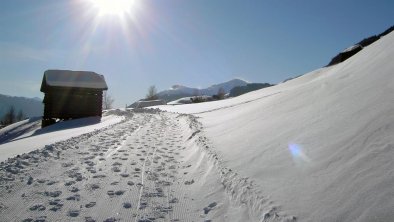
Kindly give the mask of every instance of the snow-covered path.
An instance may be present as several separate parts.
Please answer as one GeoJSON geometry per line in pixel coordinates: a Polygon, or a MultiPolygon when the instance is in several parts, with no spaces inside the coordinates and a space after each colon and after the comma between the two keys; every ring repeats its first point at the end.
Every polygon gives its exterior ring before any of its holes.
{"type": "Polygon", "coordinates": [[[248,218],[245,207],[234,205],[226,193],[216,169],[208,154],[202,151],[191,138],[195,135],[191,131],[186,117],[160,111],[159,113],[132,113],[121,123],[64,141],[49,145],[42,149],[28,153],[1,163],[0,168],[0,221],[202,221],[214,218],[218,221],[228,221],[228,217],[237,220],[248,218]]]}

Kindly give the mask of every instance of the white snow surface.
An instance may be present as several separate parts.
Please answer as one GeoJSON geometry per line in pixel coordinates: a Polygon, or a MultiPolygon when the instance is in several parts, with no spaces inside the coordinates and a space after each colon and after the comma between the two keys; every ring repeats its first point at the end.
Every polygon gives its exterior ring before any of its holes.
{"type": "Polygon", "coordinates": [[[94,72],[84,71],[57,70],[48,70],[44,72],[44,77],[46,81],[47,85],[51,86],[68,87],[74,87],[102,89],[106,90],[108,88],[103,75],[100,75],[94,72]]]}
{"type": "Polygon", "coordinates": [[[123,120],[125,118],[115,115],[109,115],[101,118],[101,120],[97,117],[90,117],[61,122],[55,124],[41,129],[41,119],[33,118],[29,120],[25,120],[11,125],[5,128],[0,130],[0,137],[6,133],[13,139],[2,144],[0,142],[0,161],[3,161],[11,157],[32,151],[37,149],[42,148],[46,145],[65,140],[83,134],[115,124],[123,120]],[[16,133],[16,136],[12,135],[16,133]]]}
{"type": "Polygon", "coordinates": [[[192,98],[194,97],[184,97],[179,99],[166,103],[169,105],[176,105],[189,104],[193,102],[191,102],[191,98],[192,98]]]}
{"type": "Polygon", "coordinates": [[[232,188],[224,188],[222,180],[223,171],[216,167],[211,154],[199,146],[209,147],[203,142],[198,142],[202,137],[194,132],[199,131],[198,123],[190,116],[173,114],[154,110],[133,109],[128,111],[114,110],[106,112],[124,116],[125,120],[117,124],[47,145],[43,148],[0,162],[0,221],[136,221],[140,222],[165,221],[256,221],[248,212],[248,208],[233,202],[226,191],[232,188]]]}
{"type": "Polygon", "coordinates": [[[394,215],[394,65],[394,32],[365,48],[344,62],[333,66],[319,69],[287,82],[230,99],[214,102],[173,106],[159,106],[163,110],[197,115],[202,123],[204,131],[224,165],[240,176],[252,180],[267,201],[272,201],[276,209],[289,215],[294,215],[298,221],[393,221],[394,215]]]}

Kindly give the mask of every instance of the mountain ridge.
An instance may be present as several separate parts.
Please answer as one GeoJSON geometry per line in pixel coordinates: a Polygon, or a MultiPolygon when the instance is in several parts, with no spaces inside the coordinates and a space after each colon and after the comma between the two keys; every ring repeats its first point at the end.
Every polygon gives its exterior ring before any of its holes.
{"type": "Polygon", "coordinates": [[[179,84],[173,85],[170,89],[161,91],[157,93],[158,98],[167,102],[175,100],[180,98],[193,96],[196,95],[206,95],[211,96],[217,94],[217,93],[221,87],[226,93],[229,93],[232,88],[239,86],[246,86],[249,82],[246,81],[241,79],[235,78],[228,81],[221,83],[212,85],[202,89],[190,87],[179,84]]]}
{"type": "Polygon", "coordinates": [[[17,113],[20,109],[23,112],[26,117],[42,116],[43,112],[44,106],[41,99],[37,97],[32,98],[0,94],[0,117],[1,119],[12,105],[17,113]]]}

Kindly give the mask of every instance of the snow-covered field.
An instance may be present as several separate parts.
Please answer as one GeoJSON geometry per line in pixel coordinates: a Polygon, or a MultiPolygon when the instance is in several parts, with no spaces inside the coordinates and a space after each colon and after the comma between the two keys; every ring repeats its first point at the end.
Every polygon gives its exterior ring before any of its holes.
{"type": "Polygon", "coordinates": [[[214,169],[214,164],[207,152],[199,148],[205,143],[197,143],[193,135],[195,129],[190,127],[194,123],[192,117],[154,111],[150,112],[123,111],[121,114],[125,119],[119,123],[93,131],[62,141],[47,145],[43,148],[10,159],[0,164],[0,201],[1,221],[180,221],[192,221],[207,220],[216,218],[222,221],[232,218],[239,220],[248,219],[247,208],[234,204],[226,194],[221,184],[219,172],[214,169]]]}
{"type": "Polygon", "coordinates": [[[56,124],[41,131],[34,120],[22,122],[1,131],[5,136],[1,136],[0,155],[2,162],[0,166],[0,221],[224,221],[393,221],[394,215],[394,62],[394,32],[374,43],[341,64],[317,70],[282,84],[250,93],[231,99],[206,103],[158,107],[169,112],[154,110],[134,110],[112,111],[100,122],[92,119],[78,120],[56,124]]]}
{"type": "Polygon", "coordinates": [[[0,130],[0,161],[3,161],[10,157],[38,149],[52,143],[68,139],[72,137],[77,136],[118,123],[124,119],[123,117],[115,115],[110,115],[102,117],[104,118],[100,119],[93,117],[74,120],[63,122],[41,129],[41,118],[34,118],[16,123],[0,130]]]}
{"type": "Polygon", "coordinates": [[[263,200],[272,201],[277,211],[296,216],[298,221],[394,221],[394,62],[394,33],[390,33],[343,63],[311,72],[291,81],[272,87],[253,92],[236,98],[218,102],[177,106],[168,106],[160,109],[182,113],[190,113],[198,116],[204,127],[204,132],[210,140],[224,165],[249,181],[253,181],[255,188],[261,191],[263,200]]]}

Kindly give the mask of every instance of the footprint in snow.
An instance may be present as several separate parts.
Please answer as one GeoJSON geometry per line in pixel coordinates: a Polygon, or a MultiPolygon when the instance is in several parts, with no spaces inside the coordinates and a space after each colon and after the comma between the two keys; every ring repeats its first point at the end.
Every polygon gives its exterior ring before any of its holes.
{"type": "Polygon", "coordinates": [[[43,184],[41,183],[45,183],[46,180],[44,179],[38,179],[37,182],[43,184]]]}
{"type": "Polygon", "coordinates": [[[66,200],[70,200],[79,201],[80,199],[80,195],[79,194],[75,194],[75,195],[70,196],[66,198],[66,200]]]}
{"type": "Polygon", "coordinates": [[[113,190],[109,190],[108,192],[107,190],[107,194],[111,197],[115,195],[113,194],[115,194],[113,190]]]}
{"type": "Polygon", "coordinates": [[[105,222],[114,222],[119,221],[119,220],[113,217],[109,218],[107,218],[107,219],[103,221],[105,222]]]}
{"type": "Polygon", "coordinates": [[[132,203],[126,202],[124,204],[123,202],[123,207],[127,209],[130,208],[131,208],[132,205],[130,204],[132,203]]]}
{"type": "Polygon", "coordinates": [[[79,191],[80,190],[76,187],[72,187],[70,191],[71,192],[73,192],[74,193],[79,191]]]}
{"type": "Polygon", "coordinates": [[[68,216],[72,217],[76,217],[79,216],[79,212],[80,214],[79,210],[69,210],[68,212],[68,216]]]}
{"type": "Polygon", "coordinates": [[[206,207],[202,210],[204,210],[204,214],[208,214],[216,205],[217,207],[217,203],[215,202],[212,203],[207,206],[209,207],[206,207]]]}
{"type": "Polygon", "coordinates": [[[32,221],[37,222],[45,222],[46,220],[46,216],[41,216],[34,219],[32,218],[27,218],[22,221],[23,222],[34,222],[32,221]]]}
{"type": "Polygon", "coordinates": [[[96,202],[91,202],[87,204],[86,203],[85,207],[88,208],[94,207],[96,204],[96,202]]]}
{"type": "Polygon", "coordinates": [[[37,204],[35,205],[34,205],[28,209],[32,210],[30,211],[43,211],[47,208],[43,205],[41,204],[37,204]]]}
{"type": "Polygon", "coordinates": [[[129,174],[125,173],[120,174],[121,176],[125,178],[125,177],[129,177],[129,174]]]}
{"type": "Polygon", "coordinates": [[[50,186],[51,185],[55,184],[57,182],[55,181],[50,181],[46,184],[50,186]]]}
{"type": "Polygon", "coordinates": [[[92,184],[91,187],[92,190],[95,190],[100,188],[101,187],[97,184],[92,184]]]}
{"type": "Polygon", "coordinates": [[[85,217],[85,222],[96,222],[96,220],[95,220],[91,217],[85,217]]]}
{"type": "Polygon", "coordinates": [[[62,191],[55,191],[51,192],[45,191],[45,196],[56,197],[60,196],[62,193],[62,191]]]}
{"type": "Polygon", "coordinates": [[[112,170],[114,172],[120,172],[121,171],[119,167],[113,167],[112,170]]]}
{"type": "Polygon", "coordinates": [[[194,183],[194,179],[193,179],[189,181],[185,181],[184,184],[186,185],[190,185],[194,183]]]}
{"type": "Polygon", "coordinates": [[[27,185],[31,185],[33,182],[33,177],[29,176],[27,183],[27,185]]]}
{"type": "Polygon", "coordinates": [[[114,193],[119,196],[124,194],[125,191],[123,190],[119,190],[114,193]]]}
{"type": "Polygon", "coordinates": [[[176,198],[172,198],[169,202],[170,203],[177,203],[180,201],[176,198]]]}
{"type": "Polygon", "coordinates": [[[107,176],[105,175],[94,175],[93,178],[105,178],[107,176]]]}
{"type": "Polygon", "coordinates": [[[50,208],[51,211],[55,211],[55,212],[59,210],[60,210],[63,205],[63,202],[62,204],[60,199],[53,199],[55,200],[51,200],[49,201],[49,205],[53,206],[54,207],[50,208]]]}

